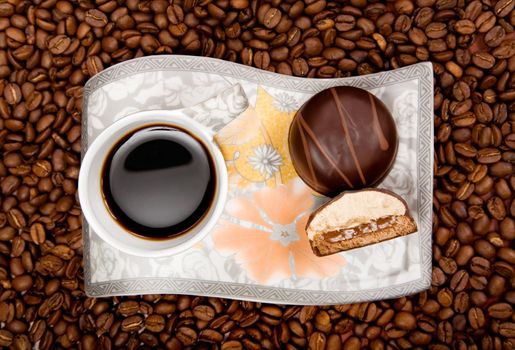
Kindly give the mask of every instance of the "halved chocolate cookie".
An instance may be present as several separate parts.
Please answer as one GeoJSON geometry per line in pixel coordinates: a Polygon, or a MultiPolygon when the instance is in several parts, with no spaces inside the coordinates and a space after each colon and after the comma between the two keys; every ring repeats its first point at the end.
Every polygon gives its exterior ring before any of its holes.
{"type": "Polygon", "coordinates": [[[365,189],[360,191],[344,192],[327,203],[311,214],[306,226],[306,230],[313,252],[319,256],[324,256],[347,250],[364,246],[409,234],[417,231],[416,223],[410,215],[406,202],[398,195],[390,191],[382,189],[365,189]]]}

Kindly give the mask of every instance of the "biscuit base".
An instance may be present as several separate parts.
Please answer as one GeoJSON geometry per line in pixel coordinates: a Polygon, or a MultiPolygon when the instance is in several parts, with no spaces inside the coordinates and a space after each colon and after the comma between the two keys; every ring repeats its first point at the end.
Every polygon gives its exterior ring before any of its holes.
{"type": "Polygon", "coordinates": [[[314,254],[318,256],[325,256],[352,249],[366,246],[406,235],[416,232],[417,228],[415,221],[409,216],[405,215],[403,216],[398,216],[394,224],[382,229],[372,232],[355,234],[352,238],[345,239],[335,242],[331,242],[327,240],[326,234],[337,234],[342,230],[337,230],[329,232],[320,233],[316,234],[310,242],[314,254]]]}

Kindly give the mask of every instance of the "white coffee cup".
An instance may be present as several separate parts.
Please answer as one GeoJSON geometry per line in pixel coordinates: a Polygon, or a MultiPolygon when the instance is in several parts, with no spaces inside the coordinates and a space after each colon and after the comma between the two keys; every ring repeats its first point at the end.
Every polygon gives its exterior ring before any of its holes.
{"type": "Polygon", "coordinates": [[[215,131],[197,122],[184,113],[185,109],[177,110],[153,110],[137,112],[120,119],[105,129],[93,142],[89,147],[83,159],[79,176],[78,191],[79,199],[85,218],[92,229],[105,241],[114,247],[133,255],[148,257],[160,257],[179,253],[191,247],[202,240],[214,226],[222,213],[226,200],[228,188],[228,178],[226,165],[220,149],[213,139],[215,131]],[[151,127],[157,124],[172,127],[184,130],[193,135],[204,145],[213,161],[216,181],[215,192],[211,205],[200,221],[195,225],[181,234],[164,239],[155,240],[135,235],[122,226],[111,213],[104,198],[101,182],[104,163],[112,147],[121,139],[137,130],[144,129],[147,125],[151,127]]]}

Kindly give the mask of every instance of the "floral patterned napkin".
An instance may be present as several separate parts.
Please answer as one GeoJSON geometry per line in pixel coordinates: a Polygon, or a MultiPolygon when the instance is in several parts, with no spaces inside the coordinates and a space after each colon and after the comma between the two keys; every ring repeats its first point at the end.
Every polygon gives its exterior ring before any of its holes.
{"type": "Polygon", "coordinates": [[[238,263],[242,265],[253,279],[263,284],[293,276],[313,278],[321,278],[337,274],[345,264],[345,259],[339,255],[324,257],[316,257],[312,252],[304,229],[309,215],[316,203],[318,206],[324,199],[317,196],[298,176],[292,164],[288,148],[288,131],[296,110],[285,111],[275,108],[272,97],[263,88],[258,88],[255,107],[249,107],[244,113],[222,129],[215,137],[226,160],[232,197],[226,205],[225,214],[219,223],[212,236],[215,248],[219,251],[229,255],[234,254],[238,263]]]}
{"type": "Polygon", "coordinates": [[[173,55],[144,57],[119,64],[102,71],[86,84],[84,96],[83,137],[83,151],[110,124],[130,113],[142,110],[186,108],[191,117],[220,131],[216,138],[226,159],[229,176],[229,192],[225,210],[215,229],[201,242],[185,252],[167,257],[151,259],[126,254],[107,244],[84,222],[83,229],[84,245],[85,287],[87,295],[100,296],[157,293],[189,294],[291,304],[334,304],[391,298],[421,291],[429,286],[431,278],[431,250],[433,99],[432,68],[430,63],[422,63],[386,72],[357,77],[336,79],[302,79],[263,71],[229,62],[209,58],[173,55]],[[318,91],[337,85],[349,85],[366,89],[382,100],[394,116],[399,132],[399,148],[394,167],[381,186],[395,191],[406,199],[419,226],[419,233],[323,258],[313,255],[304,231],[305,223],[310,212],[326,201],[307,187],[296,174],[290,160],[287,141],[290,122],[300,106],[318,91]],[[222,115],[243,107],[239,99],[225,99],[229,104],[210,99],[235,84],[241,84],[250,106],[225,128],[222,115]],[[202,106],[194,106],[207,100],[202,106]]]}

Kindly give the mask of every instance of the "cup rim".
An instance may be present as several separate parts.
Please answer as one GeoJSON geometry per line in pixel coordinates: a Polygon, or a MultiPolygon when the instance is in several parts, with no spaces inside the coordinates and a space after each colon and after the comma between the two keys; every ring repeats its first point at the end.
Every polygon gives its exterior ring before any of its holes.
{"type": "MultiPolygon", "coordinates": [[[[89,225],[103,241],[126,253],[142,257],[160,257],[172,255],[185,251],[201,241],[212,230],[222,213],[227,199],[228,191],[228,176],[224,158],[219,147],[214,141],[209,129],[184,114],[181,109],[177,110],[166,110],[156,109],[132,113],[114,122],[102,131],[89,146],[83,157],[78,182],[78,195],[84,217],[89,225]],[[91,176],[90,170],[93,164],[97,162],[99,157],[104,161],[105,155],[98,154],[100,150],[106,143],[113,144],[117,141],[110,142],[114,136],[118,137],[123,136],[120,132],[124,127],[140,121],[140,125],[135,125],[125,133],[130,133],[133,129],[144,128],[146,124],[150,125],[158,123],[169,124],[173,126],[177,120],[176,126],[191,132],[203,142],[208,149],[213,160],[217,177],[217,189],[215,193],[215,200],[210,211],[203,220],[202,227],[183,242],[173,246],[154,249],[143,248],[115,238],[97,217],[93,208],[95,204],[89,194],[91,190],[88,185],[87,177],[91,176]],[[140,120],[146,116],[149,120],[140,120]]],[[[144,242],[152,241],[127,232],[124,233],[144,242]]],[[[112,221],[122,230],[126,231],[109,213],[108,214],[112,221]]],[[[161,243],[173,240],[169,239],[157,240],[153,242],[161,243]]],[[[109,211],[103,202],[101,211],[109,211]]]]}

